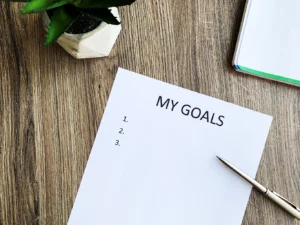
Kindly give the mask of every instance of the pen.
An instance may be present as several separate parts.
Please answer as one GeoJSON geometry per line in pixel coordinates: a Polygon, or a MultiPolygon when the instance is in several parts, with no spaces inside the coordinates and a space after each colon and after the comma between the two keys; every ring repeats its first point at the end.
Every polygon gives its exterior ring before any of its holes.
{"type": "Polygon", "coordinates": [[[245,173],[226,160],[218,156],[217,157],[218,159],[228,167],[239,175],[251,184],[260,192],[284,209],[289,213],[299,220],[300,220],[300,209],[298,208],[292,203],[277,193],[273,191],[268,190],[268,189],[250,177],[245,173]]]}

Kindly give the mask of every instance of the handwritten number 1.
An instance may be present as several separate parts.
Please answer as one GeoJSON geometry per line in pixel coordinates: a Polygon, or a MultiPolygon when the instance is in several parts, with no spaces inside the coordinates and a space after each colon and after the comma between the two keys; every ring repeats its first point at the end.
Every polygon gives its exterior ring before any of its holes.
{"type": "Polygon", "coordinates": [[[127,117],[125,115],[124,118],[123,122],[128,122],[127,119],[127,117]]]}

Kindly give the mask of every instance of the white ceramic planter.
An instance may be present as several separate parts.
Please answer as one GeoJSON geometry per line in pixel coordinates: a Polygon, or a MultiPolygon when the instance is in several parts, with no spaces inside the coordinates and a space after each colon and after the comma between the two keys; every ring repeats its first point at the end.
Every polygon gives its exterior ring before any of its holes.
{"type": "MultiPolygon", "coordinates": [[[[81,34],[71,34],[65,33],[57,40],[58,44],[62,46],[67,52],[77,59],[90,58],[104,57],[109,55],[118,36],[121,30],[121,25],[110,25],[104,22],[102,22],[98,27],[91,31],[87,33],[81,34]]],[[[43,24],[46,31],[50,22],[49,16],[45,12],[43,15],[43,24]]],[[[111,8],[114,15],[120,22],[120,19],[117,8],[111,8]]]]}

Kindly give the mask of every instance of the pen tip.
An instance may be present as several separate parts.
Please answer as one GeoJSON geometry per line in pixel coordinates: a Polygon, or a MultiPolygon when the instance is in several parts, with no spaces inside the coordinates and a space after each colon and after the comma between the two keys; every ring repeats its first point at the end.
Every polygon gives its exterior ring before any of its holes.
{"type": "Polygon", "coordinates": [[[222,162],[225,163],[225,160],[219,156],[215,156],[222,162]]]}

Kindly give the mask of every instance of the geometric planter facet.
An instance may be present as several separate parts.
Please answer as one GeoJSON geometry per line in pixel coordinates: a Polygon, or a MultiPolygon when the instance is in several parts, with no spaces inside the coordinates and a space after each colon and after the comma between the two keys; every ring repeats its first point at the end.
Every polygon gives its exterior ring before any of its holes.
{"type": "MultiPolygon", "coordinates": [[[[101,21],[101,24],[93,30],[89,32],[82,34],[71,34],[65,33],[58,39],[57,43],[62,47],[70,54],[77,59],[90,58],[104,57],[109,55],[116,41],[121,30],[121,25],[111,25],[101,21]]],[[[45,29],[47,30],[50,22],[50,20],[46,12],[43,15],[43,24],[45,29]]],[[[113,15],[120,21],[120,19],[117,8],[114,7],[110,9],[113,15]]]]}

